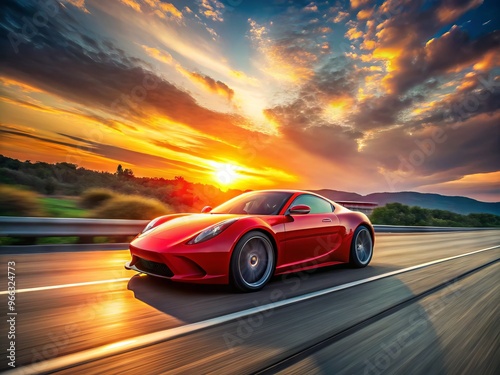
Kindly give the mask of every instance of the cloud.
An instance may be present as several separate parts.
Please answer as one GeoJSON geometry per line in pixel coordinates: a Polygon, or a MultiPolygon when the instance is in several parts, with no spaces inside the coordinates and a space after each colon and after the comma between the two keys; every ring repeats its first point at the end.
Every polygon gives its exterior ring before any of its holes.
{"type": "Polygon", "coordinates": [[[500,101],[500,76],[495,76],[493,72],[488,75],[469,73],[460,80],[461,83],[454,92],[445,95],[438,100],[431,102],[429,107],[422,110],[422,113],[414,117],[409,123],[411,126],[418,127],[427,124],[445,123],[446,124],[452,123],[456,125],[473,117],[485,114],[494,115],[499,109],[498,104],[500,101]]]}
{"type": "Polygon", "coordinates": [[[316,12],[318,11],[318,7],[313,1],[306,6],[302,9],[306,12],[316,12]]]}
{"type": "Polygon", "coordinates": [[[287,83],[299,84],[304,81],[310,79],[314,74],[314,69],[323,58],[327,58],[330,52],[329,44],[325,39],[333,30],[328,26],[315,24],[316,19],[312,14],[294,6],[290,6],[285,13],[277,17],[272,23],[262,24],[253,19],[247,19],[250,26],[249,36],[256,49],[262,57],[258,64],[262,71],[273,79],[287,83]]]}
{"type": "Polygon", "coordinates": [[[139,165],[146,168],[169,168],[182,169],[188,171],[195,170],[201,172],[206,172],[208,169],[200,165],[195,164],[154,155],[107,144],[91,141],[78,137],[62,133],[60,135],[80,143],[82,145],[76,147],[113,160],[120,162],[125,162],[134,165],[139,165]]]}
{"type": "Polygon", "coordinates": [[[224,83],[220,81],[217,81],[212,78],[211,77],[194,72],[186,72],[189,78],[195,82],[200,84],[211,92],[225,97],[230,101],[232,100],[235,92],[224,83]]]}
{"type": "Polygon", "coordinates": [[[129,6],[131,8],[140,13],[141,11],[141,7],[139,3],[134,0],[118,0],[125,5],[129,6]]]}
{"type": "Polygon", "coordinates": [[[369,3],[370,0],[350,0],[351,8],[354,9],[358,8],[365,5],[369,3]]]}
{"type": "Polygon", "coordinates": [[[404,128],[400,127],[385,131],[365,146],[364,153],[373,160],[385,171],[389,181],[393,181],[397,190],[456,180],[472,173],[487,173],[497,171],[500,146],[500,138],[491,135],[500,133],[500,114],[493,116],[481,115],[466,121],[458,127],[451,125],[429,125],[416,131],[409,131],[404,128]]]}
{"type": "Polygon", "coordinates": [[[200,4],[199,13],[204,15],[207,18],[213,21],[223,22],[223,10],[225,7],[223,3],[217,0],[201,0],[200,4]]]}
{"type": "Polygon", "coordinates": [[[186,171],[186,177],[210,173],[208,161],[237,164],[260,184],[290,183],[290,187],[321,185],[354,190],[391,188],[384,176],[397,178],[397,189],[438,188],[445,183],[449,192],[460,186],[479,192],[479,181],[471,185],[468,176],[494,173],[497,158],[500,91],[497,68],[500,57],[499,35],[494,22],[476,29],[459,18],[481,4],[475,0],[400,1],[390,0],[378,3],[361,0],[345,2],[268,2],[264,8],[252,2],[228,11],[222,1],[201,0],[179,8],[159,0],[129,2],[141,6],[137,12],[131,4],[73,1],[60,6],[58,16],[51,18],[30,37],[18,39],[17,53],[12,47],[9,31],[21,32],[18,20],[32,17],[37,12],[36,2],[7,2],[0,17],[0,79],[5,92],[0,99],[8,109],[8,124],[45,126],[37,116],[47,118],[47,129],[55,129],[67,120],[76,129],[104,126],[122,132],[120,139],[110,137],[110,144],[85,141],[77,131],[53,136],[58,143],[50,143],[50,134],[31,132],[26,135],[7,133],[11,152],[23,142],[43,145],[44,153],[84,145],[87,159],[143,163],[149,168],[186,171]],[[443,130],[447,141],[435,145],[429,156],[419,147],[443,130]],[[410,171],[401,170],[402,160],[414,159],[422,152],[425,160],[410,171]],[[253,12],[247,24],[235,26],[235,19],[245,19],[250,6],[266,12],[253,12]],[[129,24],[131,33],[117,34],[116,24],[129,24]],[[253,111],[250,118],[240,114],[244,104],[253,111]],[[256,131],[258,125],[271,130],[267,135],[256,131]],[[239,41],[238,48],[228,48],[228,42],[239,41]],[[149,153],[167,160],[147,159],[149,153]],[[286,171],[297,171],[300,181],[286,171]],[[190,91],[193,83],[204,89],[190,91]],[[130,143],[130,152],[125,151],[124,143],[130,143]],[[86,5],[93,13],[84,13],[86,5]],[[173,163],[179,158],[185,165],[173,163]],[[155,72],[154,63],[162,69],[155,72]],[[260,119],[260,108],[266,108],[260,119]]]}
{"type": "Polygon", "coordinates": [[[64,0],[65,3],[68,3],[78,8],[82,11],[86,13],[90,13],[89,12],[86,7],[85,2],[85,0],[64,0]]]}
{"type": "Polygon", "coordinates": [[[140,45],[148,55],[159,61],[163,62],[167,64],[172,64],[173,62],[173,58],[169,53],[165,51],[161,51],[158,49],[144,45],[140,45]]]}
{"type": "Polygon", "coordinates": [[[183,15],[181,11],[174,5],[172,3],[164,2],[160,0],[144,0],[146,4],[148,4],[152,11],[159,17],[163,19],[170,18],[174,19],[179,20],[183,19],[183,15]]]}
{"type": "Polygon", "coordinates": [[[453,21],[459,18],[463,14],[469,10],[475,8],[483,3],[483,0],[475,0],[469,1],[465,0],[449,0],[444,2],[438,7],[436,12],[438,20],[443,23],[448,23],[453,21]]]}
{"type": "Polygon", "coordinates": [[[339,11],[336,16],[332,19],[334,23],[339,23],[346,19],[349,15],[349,12],[339,11]]]}
{"type": "Polygon", "coordinates": [[[373,9],[363,9],[357,13],[357,19],[360,20],[364,20],[368,19],[372,16],[373,12],[373,9]]]}
{"type": "MultiPolygon", "coordinates": [[[[19,81],[80,105],[111,114],[117,118],[127,119],[146,126],[148,118],[158,115],[208,133],[220,134],[224,128],[224,136],[231,140],[244,138],[247,133],[241,127],[249,128],[248,124],[249,120],[237,115],[220,113],[201,107],[190,94],[180,89],[170,82],[152,72],[146,62],[129,55],[109,41],[95,39],[85,30],[81,28],[71,29],[71,35],[77,34],[83,37],[78,42],[67,37],[67,28],[76,23],[67,21],[68,14],[62,8],[59,17],[50,19],[48,27],[41,28],[31,43],[23,44],[18,55],[13,50],[5,32],[0,37],[0,69],[13,80],[19,81]]],[[[232,99],[233,91],[226,84],[214,80],[207,76],[193,74],[205,86],[232,99]]],[[[23,14],[13,15],[9,12],[18,12],[19,8],[13,8],[1,16],[3,24],[8,24],[5,16],[22,20],[23,14]]],[[[33,10],[25,9],[27,15],[33,10]]]]}
{"type": "Polygon", "coordinates": [[[477,39],[472,40],[464,30],[454,25],[450,30],[438,38],[434,38],[427,42],[424,46],[405,49],[400,56],[393,60],[394,69],[384,79],[389,91],[399,94],[406,92],[406,91],[429,78],[446,73],[454,69],[460,69],[472,65],[481,60],[481,57],[490,52],[499,55],[498,50],[500,46],[500,31],[496,31],[482,36],[477,39]]]}
{"type": "Polygon", "coordinates": [[[480,200],[491,201],[497,199],[498,192],[500,191],[500,172],[491,172],[489,173],[481,173],[469,174],[452,181],[442,182],[438,184],[425,185],[420,188],[421,191],[433,192],[438,189],[445,194],[454,196],[463,194],[464,190],[469,192],[480,200]]]}

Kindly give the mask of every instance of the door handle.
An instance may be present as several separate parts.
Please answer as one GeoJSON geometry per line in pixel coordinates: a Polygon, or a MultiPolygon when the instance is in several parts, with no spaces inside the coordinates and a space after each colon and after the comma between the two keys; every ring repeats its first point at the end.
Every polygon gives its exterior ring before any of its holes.
{"type": "Polygon", "coordinates": [[[331,222],[333,221],[329,218],[326,218],[322,219],[322,222],[331,222]]]}

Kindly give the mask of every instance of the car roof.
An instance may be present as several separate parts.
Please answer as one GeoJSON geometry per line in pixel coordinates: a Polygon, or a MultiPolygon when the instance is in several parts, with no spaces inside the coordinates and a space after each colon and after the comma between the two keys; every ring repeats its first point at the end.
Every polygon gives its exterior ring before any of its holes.
{"type": "Polygon", "coordinates": [[[251,190],[245,191],[245,193],[260,192],[275,192],[294,193],[305,193],[314,195],[318,195],[317,194],[309,191],[298,190],[290,189],[266,189],[262,190],[251,190]]]}

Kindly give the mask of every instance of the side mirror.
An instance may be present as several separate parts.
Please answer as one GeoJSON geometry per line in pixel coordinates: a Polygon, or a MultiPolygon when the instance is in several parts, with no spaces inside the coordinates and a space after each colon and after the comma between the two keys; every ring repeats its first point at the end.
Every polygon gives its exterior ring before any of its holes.
{"type": "Polygon", "coordinates": [[[311,209],[309,206],[303,204],[299,204],[294,206],[289,209],[289,214],[292,215],[299,215],[306,214],[310,213],[311,209]]]}
{"type": "Polygon", "coordinates": [[[206,206],[202,208],[201,213],[209,213],[212,209],[212,207],[210,206],[206,206]]]}

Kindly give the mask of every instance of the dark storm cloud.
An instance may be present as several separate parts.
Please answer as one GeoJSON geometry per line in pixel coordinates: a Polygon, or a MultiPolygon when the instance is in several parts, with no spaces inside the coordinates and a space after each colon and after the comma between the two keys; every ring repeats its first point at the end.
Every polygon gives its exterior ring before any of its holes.
{"type": "Polygon", "coordinates": [[[353,115],[352,120],[354,121],[356,129],[363,130],[367,130],[387,127],[389,125],[396,123],[399,114],[413,104],[418,97],[402,97],[389,95],[372,98],[364,102],[358,103],[357,110],[353,115]]]}
{"type": "Polygon", "coordinates": [[[430,124],[441,124],[445,126],[452,124],[456,125],[469,119],[483,114],[494,115],[500,107],[500,76],[495,76],[492,71],[489,75],[481,74],[471,74],[461,81],[461,86],[449,94],[436,105],[419,117],[413,119],[404,124],[409,129],[417,129],[423,125],[430,124]]]}
{"type": "Polygon", "coordinates": [[[472,40],[467,33],[459,27],[454,26],[450,31],[439,38],[432,40],[421,47],[404,49],[400,57],[396,59],[395,64],[399,68],[387,77],[387,83],[392,91],[397,95],[402,94],[415,86],[420,84],[429,78],[441,75],[454,68],[467,64],[473,63],[490,51],[492,52],[500,48],[500,31],[495,31],[480,37],[476,40],[472,40]]]}
{"type": "Polygon", "coordinates": [[[412,133],[401,127],[386,131],[383,137],[378,137],[366,145],[364,152],[367,157],[377,161],[380,166],[392,172],[392,178],[401,180],[401,186],[406,183],[415,184],[429,184],[455,180],[467,175],[472,171],[476,173],[485,173],[497,171],[500,157],[500,124],[498,116],[484,116],[473,118],[458,127],[453,125],[445,126],[431,126],[424,130],[412,133]]]}
{"type": "Polygon", "coordinates": [[[309,93],[313,93],[327,100],[354,94],[358,84],[358,80],[364,76],[364,73],[356,73],[353,64],[343,56],[330,58],[326,63],[316,70],[314,75],[311,79],[302,89],[302,95],[306,95],[309,93]]]}

